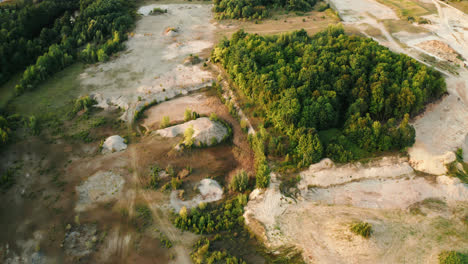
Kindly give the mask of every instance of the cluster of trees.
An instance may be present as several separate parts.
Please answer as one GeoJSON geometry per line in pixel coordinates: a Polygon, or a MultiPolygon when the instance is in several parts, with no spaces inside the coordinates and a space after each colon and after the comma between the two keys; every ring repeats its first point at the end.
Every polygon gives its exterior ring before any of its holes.
{"type": "Polygon", "coordinates": [[[55,0],[45,0],[37,4],[13,5],[5,5],[0,7],[0,85],[10,79],[12,75],[21,70],[35,61],[39,55],[47,51],[49,46],[57,43],[61,41],[63,35],[70,31],[70,13],[79,8],[78,0],[65,1],[55,0]]]}
{"type": "Polygon", "coordinates": [[[28,67],[25,71],[19,83],[15,88],[16,93],[20,94],[27,90],[33,89],[37,84],[46,79],[54,73],[61,70],[78,59],[88,63],[108,60],[109,56],[123,48],[122,42],[126,39],[126,32],[133,26],[135,17],[135,5],[134,1],[117,0],[100,0],[96,1],[80,0],[79,2],[75,0],[73,7],[80,7],[80,15],[73,19],[68,11],[61,17],[55,21],[54,30],[50,30],[44,29],[41,33],[41,37],[53,40],[44,43],[40,46],[47,51],[42,55],[38,57],[35,64],[28,67]],[[85,44],[85,49],[80,50],[85,44]]]}
{"type": "Polygon", "coordinates": [[[254,152],[255,159],[256,179],[256,188],[267,188],[270,182],[270,169],[266,157],[265,144],[263,143],[267,140],[268,135],[266,131],[263,127],[259,127],[259,132],[255,134],[250,134],[248,138],[251,146],[254,152]]]}
{"type": "Polygon", "coordinates": [[[225,203],[217,205],[202,203],[200,205],[189,210],[185,207],[182,208],[174,221],[174,225],[178,228],[184,230],[188,230],[197,234],[209,234],[222,231],[237,231],[242,230],[244,223],[243,212],[244,214],[244,207],[247,203],[247,196],[244,194],[240,194],[234,198],[225,202],[225,203]]]}
{"type": "MultiPolygon", "coordinates": [[[[345,161],[355,158],[354,147],[369,152],[401,149],[413,144],[415,135],[414,130],[408,123],[409,116],[420,112],[426,103],[439,97],[446,92],[446,84],[440,73],[403,54],[395,54],[371,39],[345,35],[341,24],[329,28],[311,37],[303,30],[275,36],[263,36],[247,34],[241,30],[234,34],[230,40],[225,39],[215,48],[212,54],[213,61],[221,63],[237,86],[250,100],[259,106],[265,119],[265,127],[272,126],[290,139],[286,145],[283,140],[273,140],[273,144],[283,144],[283,147],[271,146],[279,152],[286,151],[295,163],[305,166],[326,156],[330,156],[336,160],[345,161]],[[320,136],[332,129],[338,129],[339,135],[330,141],[324,142],[320,136]]],[[[258,149],[265,148],[260,142],[258,149]]]]}
{"type": "Polygon", "coordinates": [[[237,19],[241,18],[252,19],[261,19],[269,16],[269,9],[274,8],[284,8],[288,10],[305,11],[312,9],[316,2],[316,0],[214,0],[214,7],[213,9],[216,14],[216,19],[237,19]]]}
{"type": "Polygon", "coordinates": [[[213,249],[212,244],[210,240],[206,238],[202,238],[194,244],[193,249],[191,255],[192,261],[196,264],[208,264],[215,263],[238,264],[246,264],[246,262],[229,254],[226,250],[221,251],[213,249]]]}

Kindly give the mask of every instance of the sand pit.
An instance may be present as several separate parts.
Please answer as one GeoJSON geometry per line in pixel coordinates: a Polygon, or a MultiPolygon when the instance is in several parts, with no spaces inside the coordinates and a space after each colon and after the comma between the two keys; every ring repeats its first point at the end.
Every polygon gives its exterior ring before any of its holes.
{"type": "Polygon", "coordinates": [[[102,146],[102,153],[105,154],[110,153],[123,151],[123,150],[127,149],[127,144],[125,143],[125,139],[117,135],[113,135],[115,136],[108,137],[104,142],[102,146]]]}
{"type": "Polygon", "coordinates": [[[193,137],[195,145],[199,146],[203,145],[210,146],[223,141],[228,135],[228,130],[224,125],[217,121],[213,121],[206,117],[202,117],[182,124],[155,131],[155,133],[162,136],[171,138],[183,135],[187,128],[192,127],[194,131],[193,137]]]}
{"type": "Polygon", "coordinates": [[[361,164],[360,162],[337,166],[329,159],[325,159],[316,164],[312,164],[309,169],[304,171],[300,174],[302,179],[298,187],[303,190],[307,189],[308,186],[315,186],[326,187],[334,185],[341,184],[363,179],[388,178],[393,178],[413,174],[413,170],[409,164],[407,158],[393,157],[385,157],[365,164],[361,164]]]}
{"type": "Polygon", "coordinates": [[[120,195],[122,189],[124,185],[125,181],[120,175],[115,174],[112,172],[104,172],[100,171],[90,177],[80,185],[75,188],[78,194],[78,199],[77,203],[75,207],[75,211],[79,212],[87,210],[96,206],[97,202],[98,203],[108,202],[113,200],[120,195]]]}
{"type": "Polygon", "coordinates": [[[217,102],[213,102],[218,98],[208,97],[202,93],[195,93],[185,96],[176,98],[167,102],[163,102],[146,110],[145,115],[146,117],[143,121],[143,126],[150,130],[159,128],[160,123],[163,117],[163,116],[167,116],[173,121],[178,121],[184,119],[184,114],[186,109],[189,109],[198,113],[202,115],[210,115],[213,111],[213,105],[217,102]]]}
{"type": "Polygon", "coordinates": [[[283,196],[280,191],[278,178],[273,173],[269,188],[262,190],[257,189],[252,192],[244,216],[247,224],[253,232],[263,240],[268,247],[274,250],[283,246],[295,246],[302,250],[306,263],[430,263],[437,260],[437,253],[448,248],[463,248],[468,245],[467,232],[463,224],[457,220],[468,212],[468,185],[461,183],[459,179],[443,176],[425,178],[416,175],[405,158],[388,157],[365,164],[350,164],[337,166],[327,159],[313,166],[300,174],[303,178],[297,186],[302,190],[296,200],[283,196]],[[350,232],[349,227],[354,221],[366,221],[372,224],[374,231],[370,239],[364,239],[350,232]],[[445,232],[455,232],[456,236],[443,237],[437,236],[442,227],[438,226],[439,221],[450,221],[450,225],[443,227],[445,232]],[[409,212],[409,208],[421,210],[420,216],[409,212]],[[308,184],[317,186],[307,188],[308,184]],[[440,239],[447,241],[441,244],[440,239]]]}
{"type": "Polygon", "coordinates": [[[170,202],[173,209],[178,213],[182,207],[191,208],[198,206],[199,204],[203,202],[207,203],[217,201],[223,198],[223,191],[221,187],[215,180],[209,179],[204,179],[198,184],[198,189],[200,193],[192,199],[187,201],[183,201],[178,198],[178,191],[173,191],[171,194],[170,202]]]}
{"type": "Polygon", "coordinates": [[[351,205],[357,207],[381,209],[406,209],[412,204],[422,201],[428,198],[436,198],[451,203],[462,201],[468,201],[468,185],[461,183],[459,179],[445,176],[438,176],[435,184],[419,177],[410,177],[406,179],[378,180],[369,180],[358,182],[354,182],[344,185],[328,188],[313,188],[305,195],[305,199],[328,204],[351,205]]]}
{"type": "Polygon", "coordinates": [[[135,30],[126,43],[127,51],[109,62],[89,67],[81,76],[80,80],[84,89],[83,94],[91,94],[98,102],[98,107],[107,108],[119,107],[125,110],[122,119],[129,122],[133,121],[135,111],[141,110],[145,105],[154,101],[161,102],[174,97],[209,85],[213,79],[210,73],[204,69],[202,64],[184,66],[182,61],[191,54],[195,55],[213,46],[215,26],[210,23],[211,16],[211,5],[179,4],[170,4],[168,5],[151,5],[140,8],[138,12],[144,15],[138,22],[135,30]],[[147,16],[148,12],[156,7],[167,9],[169,13],[159,16],[147,16]],[[164,31],[168,28],[177,28],[177,34],[173,36],[165,36],[164,31]]]}

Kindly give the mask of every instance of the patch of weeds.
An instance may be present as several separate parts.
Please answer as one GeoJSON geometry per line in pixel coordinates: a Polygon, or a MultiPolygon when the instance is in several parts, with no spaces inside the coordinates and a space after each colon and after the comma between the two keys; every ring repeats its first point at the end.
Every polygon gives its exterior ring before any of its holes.
{"type": "Polygon", "coordinates": [[[172,248],[173,244],[172,243],[169,239],[164,233],[160,232],[159,235],[159,239],[162,246],[166,248],[172,248]]]}
{"type": "Polygon", "coordinates": [[[52,183],[53,183],[59,188],[61,188],[66,185],[66,182],[60,179],[59,177],[60,177],[59,173],[56,173],[52,178],[52,183]]]}
{"type": "Polygon", "coordinates": [[[460,252],[452,251],[444,251],[440,253],[438,258],[439,260],[439,264],[464,264],[468,263],[468,254],[464,254],[460,252]]]}
{"type": "Polygon", "coordinates": [[[467,174],[468,168],[468,164],[455,161],[447,165],[447,169],[448,173],[446,173],[450,176],[459,178],[461,181],[468,184],[468,172],[467,174]],[[457,165],[457,164],[461,164],[462,168],[463,169],[459,169],[457,165]]]}
{"type": "Polygon", "coordinates": [[[159,176],[159,174],[162,170],[158,165],[154,165],[150,170],[150,181],[148,185],[148,188],[156,190],[159,187],[161,180],[159,176]]]}
{"type": "Polygon", "coordinates": [[[151,211],[148,206],[144,205],[137,205],[136,204],[135,209],[136,214],[132,221],[133,224],[137,230],[137,231],[142,232],[153,223],[153,220],[151,211]]]}
{"type": "Polygon", "coordinates": [[[284,180],[281,182],[279,187],[282,194],[287,197],[294,198],[296,197],[299,192],[297,185],[300,181],[301,180],[301,176],[299,175],[296,176],[286,180],[284,180]]]}
{"type": "Polygon", "coordinates": [[[75,140],[79,140],[85,142],[85,143],[89,143],[93,141],[93,139],[90,135],[90,131],[88,130],[83,130],[81,131],[76,133],[72,135],[71,134],[71,138],[75,140]]]}
{"type": "Polygon", "coordinates": [[[359,222],[357,223],[352,224],[350,230],[354,233],[358,235],[360,235],[365,238],[369,238],[372,232],[372,225],[366,222],[359,222]]]}

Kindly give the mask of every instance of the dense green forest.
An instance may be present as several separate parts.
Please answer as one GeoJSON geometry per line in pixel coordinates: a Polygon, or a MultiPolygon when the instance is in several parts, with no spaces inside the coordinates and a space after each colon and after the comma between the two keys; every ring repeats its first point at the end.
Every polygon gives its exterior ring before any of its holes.
{"type": "MultiPolygon", "coordinates": [[[[124,48],[123,42],[127,37],[127,33],[134,25],[136,17],[136,1],[114,0],[71,0],[67,1],[55,0],[45,0],[36,4],[29,2],[18,5],[4,5],[0,7],[0,85],[11,79],[14,74],[24,71],[15,89],[16,94],[20,95],[26,91],[34,89],[39,83],[78,60],[88,63],[108,60],[112,54],[124,48]]],[[[0,116],[0,146],[12,138],[12,127],[9,117],[12,113],[3,112],[0,116]]]]}
{"type": "Polygon", "coordinates": [[[46,51],[51,44],[56,43],[60,41],[60,23],[65,13],[78,9],[78,1],[58,1],[47,0],[38,4],[20,5],[5,5],[0,7],[0,84],[6,82],[14,74],[20,70],[24,70],[26,66],[34,62],[38,56],[46,51]]]}
{"type": "Polygon", "coordinates": [[[274,8],[283,8],[288,10],[303,11],[310,11],[317,1],[315,0],[214,0],[214,10],[217,19],[229,19],[227,18],[236,19],[240,18],[255,19],[260,19],[268,17],[271,9],[274,8]]]}
{"type": "Polygon", "coordinates": [[[36,63],[28,67],[25,71],[19,83],[15,88],[16,93],[20,94],[27,90],[33,89],[37,84],[46,79],[51,75],[61,70],[78,59],[87,62],[106,61],[111,54],[121,50],[123,46],[122,42],[127,38],[126,32],[133,26],[136,15],[134,1],[116,0],[100,0],[96,1],[80,0],[79,4],[80,8],[80,13],[77,17],[72,19],[68,12],[64,14],[62,18],[56,22],[57,33],[60,32],[60,42],[51,45],[45,53],[37,58],[36,63]]]}
{"type": "Polygon", "coordinates": [[[396,54],[371,39],[345,35],[342,25],[328,27],[329,28],[311,37],[303,30],[276,36],[263,36],[247,34],[242,31],[235,33],[230,40],[221,41],[212,54],[213,61],[221,63],[239,89],[251,100],[250,104],[258,106],[265,121],[265,128],[271,127],[280,132],[278,137],[264,135],[260,137],[264,142],[258,145],[268,154],[287,155],[288,161],[303,167],[324,157],[330,157],[336,161],[344,162],[361,157],[374,152],[403,149],[414,144],[415,130],[408,124],[410,115],[419,113],[427,102],[440,97],[446,90],[446,85],[440,73],[403,54],[396,54]]]}

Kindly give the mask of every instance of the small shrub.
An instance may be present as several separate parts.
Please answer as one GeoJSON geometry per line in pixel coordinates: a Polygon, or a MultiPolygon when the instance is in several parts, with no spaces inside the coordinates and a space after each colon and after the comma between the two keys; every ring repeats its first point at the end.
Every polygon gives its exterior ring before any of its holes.
{"type": "Polygon", "coordinates": [[[161,243],[163,247],[167,248],[171,248],[173,246],[172,243],[166,235],[162,233],[161,232],[159,238],[161,243]]]}
{"type": "Polygon", "coordinates": [[[168,10],[166,9],[162,9],[157,7],[150,11],[150,14],[153,15],[164,14],[168,12],[168,10]]]}
{"type": "Polygon", "coordinates": [[[212,121],[218,121],[219,119],[216,113],[215,114],[214,112],[210,114],[209,119],[212,121]]]}
{"type": "Polygon", "coordinates": [[[192,120],[192,112],[191,110],[187,108],[185,111],[184,116],[184,121],[186,122],[192,120]]]}
{"type": "Polygon", "coordinates": [[[164,116],[161,122],[160,126],[161,130],[163,128],[169,127],[170,125],[170,120],[169,116],[164,116]]]}
{"type": "Polygon", "coordinates": [[[230,190],[234,191],[235,192],[243,192],[247,190],[248,186],[248,181],[249,179],[247,174],[244,170],[240,170],[242,171],[237,172],[231,180],[230,184],[229,185],[230,190]]]}
{"type": "Polygon", "coordinates": [[[186,147],[191,148],[193,146],[194,142],[193,135],[194,135],[194,131],[193,126],[189,126],[184,132],[184,143],[186,147]]]}
{"type": "Polygon", "coordinates": [[[351,230],[352,232],[365,238],[371,237],[370,236],[372,231],[372,227],[369,223],[365,222],[358,222],[360,223],[356,223],[351,226],[351,230]]]}
{"type": "Polygon", "coordinates": [[[463,150],[462,148],[458,148],[455,153],[456,155],[456,157],[457,161],[462,162],[463,162],[463,150]]]}
{"type": "Polygon", "coordinates": [[[159,172],[162,170],[156,165],[151,168],[150,177],[150,179],[149,188],[153,189],[157,189],[159,187],[160,181],[161,181],[159,177],[159,172]]]}
{"type": "Polygon", "coordinates": [[[178,179],[177,177],[173,177],[171,180],[171,186],[173,190],[176,190],[180,188],[182,184],[182,180],[178,179]]]}

